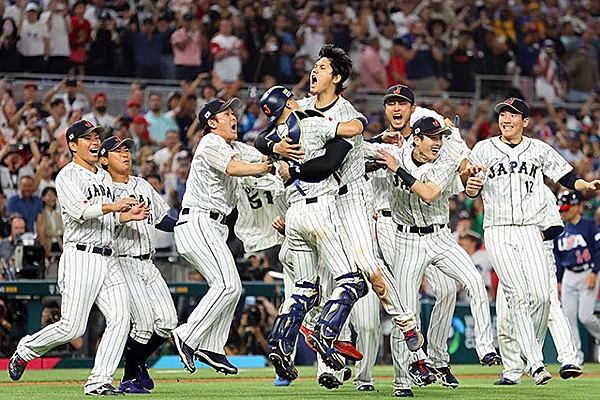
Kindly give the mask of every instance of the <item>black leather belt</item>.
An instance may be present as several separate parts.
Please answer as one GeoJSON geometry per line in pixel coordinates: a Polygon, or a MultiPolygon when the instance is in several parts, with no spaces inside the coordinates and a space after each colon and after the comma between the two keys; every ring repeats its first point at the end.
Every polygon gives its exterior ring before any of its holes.
{"type": "Polygon", "coordinates": [[[128,255],[124,254],[118,256],[120,257],[129,257],[137,259],[142,260],[142,261],[151,259],[152,255],[151,253],[149,253],[145,254],[136,256],[128,255]]]}
{"type": "Polygon", "coordinates": [[[579,265],[570,267],[565,267],[570,271],[576,273],[578,273],[591,269],[591,265],[589,264],[581,264],[583,265],[579,265]]]}
{"type": "Polygon", "coordinates": [[[338,191],[338,195],[344,195],[348,193],[348,187],[345,183],[345,185],[341,186],[338,191]]]}
{"type": "Polygon", "coordinates": [[[185,215],[189,214],[190,210],[189,208],[184,208],[181,210],[181,214],[184,215],[185,215]]]}
{"type": "Polygon", "coordinates": [[[391,217],[392,215],[391,211],[389,210],[383,210],[382,212],[381,210],[381,215],[385,217],[391,217]]]}
{"type": "Polygon", "coordinates": [[[446,225],[432,225],[423,227],[398,225],[397,229],[402,232],[409,233],[416,233],[421,235],[424,234],[429,234],[434,232],[442,228],[446,225]]]}
{"type": "Polygon", "coordinates": [[[84,251],[102,255],[103,256],[111,256],[113,252],[111,248],[107,247],[99,247],[82,244],[76,244],[76,249],[80,251],[84,251]]]}
{"type": "Polygon", "coordinates": [[[226,219],[223,215],[219,213],[214,211],[210,211],[209,216],[212,219],[222,224],[226,224],[226,219]]]}
{"type": "Polygon", "coordinates": [[[313,204],[318,202],[318,198],[316,197],[311,197],[313,198],[309,198],[305,199],[306,204],[313,204]]]}

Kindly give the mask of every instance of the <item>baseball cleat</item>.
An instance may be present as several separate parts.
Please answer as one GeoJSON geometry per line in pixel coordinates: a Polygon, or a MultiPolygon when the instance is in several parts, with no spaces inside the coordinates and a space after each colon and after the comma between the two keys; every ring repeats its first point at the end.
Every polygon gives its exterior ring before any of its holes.
{"type": "Polygon", "coordinates": [[[434,368],[432,369],[438,382],[445,387],[456,388],[459,386],[459,382],[455,376],[451,373],[449,365],[446,367],[434,368]]]}
{"type": "Polygon", "coordinates": [[[494,382],[494,385],[504,385],[502,386],[516,385],[519,383],[517,382],[512,380],[504,377],[501,377],[498,381],[494,382]]]}
{"type": "Polygon", "coordinates": [[[374,391],[375,389],[374,385],[368,384],[367,384],[357,387],[357,390],[360,391],[374,391]]]}
{"type": "Polygon", "coordinates": [[[349,380],[350,379],[352,375],[352,371],[350,367],[345,367],[344,369],[343,376],[343,380],[344,382],[349,380]]]}
{"type": "Polygon", "coordinates": [[[426,365],[424,360],[420,360],[410,364],[409,375],[414,384],[420,387],[426,386],[435,382],[436,377],[431,369],[426,365]]]}
{"type": "Polygon", "coordinates": [[[189,346],[173,331],[171,333],[171,337],[179,354],[181,360],[187,370],[191,373],[196,372],[196,367],[194,361],[194,350],[189,346]]]}
{"type": "Polygon", "coordinates": [[[396,397],[414,397],[414,395],[411,389],[395,389],[393,394],[395,398],[396,397]]]}
{"type": "Polygon", "coordinates": [[[121,395],[125,394],[123,392],[119,390],[114,388],[111,384],[107,383],[90,391],[85,393],[85,395],[102,396],[121,395]]]}
{"type": "Polygon", "coordinates": [[[318,381],[319,385],[324,387],[330,390],[335,389],[342,385],[343,383],[338,380],[333,374],[326,372],[320,375],[319,374],[318,381]]]}
{"type": "Polygon", "coordinates": [[[131,379],[133,380],[121,381],[118,386],[118,390],[126,394],[150,394],[150,391],[143,387],[141,383],[136,379],[131,379]]]}
{"type": "Polygon", "coordinates": [[[8,366],[8,374],[12,380],[17,381],[21,378],[27,366],[28,362],[26,361],[15,352],[10,359],[8,366]]]}
{"type": "Polygon", "coordinates": [[[200,361],[212,367],[218,372],[224,373],[225,375],[234,374],[238,374],[238,369],[232,364],[228,360],[225,355],[216,353],[211,351],[200,349],[194,352],[194,356],[200,361]]]}
{"type": "MultiPolygon", "coordinates": [[[[363,359],[363,354],[359,352],[352,343],[348,341],[342,341],[336,340],[334,342],[334,346],[342,356],[349,360],[355,361],[359,361],[363,359]]],[[[314,331],[302,325],[301,326],[300,331],[304,337],[307,345],[310,349],[316,352],[317,350],[312,346],[308,340],[308,338],[314,331]]]]}
{"type": "Polygon", "coordinates": [[[285,387],[290,385],[291,381],[287,379],[277,376],[275,380],[274,381],[274,386],[277,387],[285,387]]]}
{"type": "Polygon", "coordinates": [[[275,369],[277,376],[289,381],[295,380],[298,376],[298,372],[294,365],[290,355],[287,355],[283,352],[277,347],[272,347],[268,355],[269,360],[275,369]]]}
{"type": "Polygon", "coordinates": [[[532,377],[536,385],[544,385],[552,378],[551,374],[547,371],[545,367],[539,367],[532,375],[532,377]]]}
{"type": "Polygon", "coordinates": [[[136,377],[137,381],[141,384],[142,387],[148,390],[152,390],[153,389],[155,385],[153,380],[149,374],[148,367],[145,363],[144,365],[141,365],[136,368],[136,377]]]}
{"type": "Polygon", "coordinates": [[[345,366],[344,362],[342,358],[335,348],[331,347],[331,340],[327,340],[322,337],[318,332],[313,332],[308,338],[308,340],[321,356],[324,363],[329,367],[337,371],[342,370],[345,366]]]}
{"type": "Polygon", "coordinates": [[[500,365],[502,363],[502,359],[501,358],[498,354],[494,352],[491,352],[487,354],[481,359],[480,360],[480,364],[484,366],[500,365]]]}
{"type": "Polygon", "coordinates": [[[414,352],[420,349],[424,342],[424,338],[421,332],[415,327],[415,328],[408,330],[403,332],[407,347],[410,351],[414,352]]]}
{"type": "Polygon", "coordinates": [[[559,371],[560,377],[563,379],[575,378],[581,376],[583,372],[582,368],[577,365],[573,364],[566,364],[561,367],[559,371]]]}

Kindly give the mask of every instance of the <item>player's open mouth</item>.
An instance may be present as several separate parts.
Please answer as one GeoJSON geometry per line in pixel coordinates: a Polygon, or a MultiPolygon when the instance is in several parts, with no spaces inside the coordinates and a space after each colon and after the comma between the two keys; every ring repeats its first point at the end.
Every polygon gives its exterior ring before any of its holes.
{"type": "Polygon", "coordinates": [[[310,81],[310,85],[311,87],[317,84],[318,80],[316,76],[317,75],[311,75],[310,81]]]}
{"type": "Polygon", "coordinates": [[[439,147],[435,146],[437,147],[432,147],[431,150],[433,154],[433,155],[437,155],[439,153],[440,149],[440,147],[439,147]]]}
{"type": "Polygon", "coordinates": [[[397,124],[400,124],[402,122],[403,118],[402,114],[393,114],[392,119],[393,117],[393,121],[397,124]]]}
{"type": "Polygon", "coordinates": [[[98,152],[98,148],[91,148],[90,151],[91,154],[95,154],[95,156],[98,152]]]}

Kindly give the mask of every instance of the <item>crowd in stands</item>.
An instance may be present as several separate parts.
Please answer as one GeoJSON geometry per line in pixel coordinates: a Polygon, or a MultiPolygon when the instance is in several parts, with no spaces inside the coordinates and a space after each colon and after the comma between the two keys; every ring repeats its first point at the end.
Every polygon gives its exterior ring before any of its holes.
{"type": "MultiPolygon", "coordinates": [[[[195,123],[196,112],[205,102],[217,96],[227,99],[237,95],[245,100],[239,111],[239,140],[251,143],[267,122],[256,100],[263,92],[241,93],[242,84],[252,82],[265,89],[277,83],[289,86],[298,97],[306,94],[309,72],[323,43],[334,43],[349,52],[354,62],[353,76],[344,95],[360,106],[361,93],[383,94],[387,87],[401,82],[420,92],[474,92],[476,74],[506,75],[515,78],[502,86],[503,97],[514,94],[536,103],[526,134],[552,144],[575,168],[576,173],[589,180],[600,176],[600,105],[598,83],[600,60],[600,1],[408,0],[321,1],[167,0],[137,2],[96,0],[82,1],[43,0],[36,2],[0,0],[0,71],[8,76],[0,82],[0,280],[18,278],[11,267],[13,251],[22,235],[35,232],[47,261],[61,251],[62,224],[52,179],[70,159],[64,132],[71,122],[84,118],[104,127],[106,134],[135,140],[135,171],[163,194],[177,217],[186,184],[192,155],[202,136],[195,123]],[[111,94],[82,83],[84,75],[136,77],[125,108],[111,114],[111,94]],[[14,84],[9,73],[51,73],[66,77],[44,92],[33,78],[22,86],[14,84]],[[166,96],[145,89],[143,79],[177,79],[182,86],[166,96]],[[534,82],[534,92],[523,94],[522,76],[534,82]]],[[[454,120],[470,148],[481,139],[500,134],[492,108],[498,98],[462,99],[442,97],[425,105],[454,120]]],[[[451,226],[460,242],[484,272],[490,295],[494,296],[491,268],[482,248],[483,203],[459,195],[451,200],[451,226]]],[[[242,324],[233,325],[231,354],[252,347],[260,351],[267,312],[262,304],[262,323],[255,322],[257,305],[247,303],[242,324]]],[[[254,255],[246,263],[245,279],[268,279],[266,257],[254,255]]],[[[386,128],[381,112],[370,113],[366,136],[377,134],[386,128]]],[[[600,225],[600,197],[588,199],[588,212],[600,225]]],[[[173,237],[160,233],[156,249],[167,252],[173,251],[173,237]]],[[[237,259],[244,260],[243,248],[232,233],[229,242],[237,259]]],[[[5,323],[0,299],[0,333],[5,323]]]]}

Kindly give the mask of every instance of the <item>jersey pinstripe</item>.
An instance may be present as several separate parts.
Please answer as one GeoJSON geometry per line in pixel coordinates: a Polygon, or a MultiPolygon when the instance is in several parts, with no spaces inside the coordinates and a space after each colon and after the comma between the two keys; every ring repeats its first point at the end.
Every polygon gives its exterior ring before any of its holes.
{"type": "Polygon", "coordinates": [[[130,176],[128,183],[122,183],[114,182],[114,192],[116,200],[127,197],[136,198],[140,203],[145,202],[150,209],[150,213],[146,219],[142,221],[134,221],[118,226],[115,230],[115,242],[114,249],[117,255],[122,255],[139,256],[147,254],[153,254],[155,250],[155,235],[156,231],[155,227],[169,212],[170,208],[159,193],[145,180],[141,178],[130,176]]]}
{"type": "Polygon", "coordinates": [[[245,252],[249,253],[266,249],[282,243],[283,237],[270,225],[277,214],[275,200],[283,189],[283,184],[280,178],[273,175],[265,175],[261,177],[245,177],[239,179],[239,193],[237,206],[238,212],[238,217],[234,229],[236,235],[243,243],[245,252]]]}
{"type": "Polygon", "coordinates": [[[113,242],[113,237],[116,213],[108,213],[98,218],[83,220],[82,216],[85,209],[91,205],[114,203],[114,189],[112,180],[108,172],[100,168],[94,173],[72,162],[64,167],[58,174],[56,178],[56,188],[60,203],[62,218],[64,226],[64,243],[84,244],[102,247],[110,247],[113,242]]]}
{"type": "Polygon", "coordinates": [[[206,211],[216,211],[224,215],[229,215],[237,203],[237,179],[229,179],[226,173],[227,164],[235,157],[239,157],[240,161],[253,162],[260,160],[262,156],[258,150],[239,142],[234,142],[230,145],[221,137],[210,132],[200,141],[193,158],[186,188],[182,203],[182,208],[195,208],[206,211]]]}
{"type": "Polygon", "coordinates": [[[472,164],[485,167],[487,171],[483,180],[482,196],[485,210],[484,221],[484,227],[508,225],[533,225],[540,226],[546,204],[544,191],[543,175],[547,176],[555,182],[572,170],[572,166],[549,145],[539,140],[524,137],[521,143],[513,148],[496,137],[477,142],[468,158],[472,164]]]}
{"type": "MultiPolygon", "coordinates": [[[[362,134],[346,140],[353,146],[346,156],[340,168],[341,180],[341,185],[343,185],[361,178],[365,174],[364,161],[363,139],[362,134]]],[[[308,108],[315,108],[336,122],[344,122],[352,120],[360,115],[351,103],[346,99],[340,96],[333,104],[324,109],[319,109],[315,107],[317,96],[313,96],[305,99],[298,100],[299,107],[304,110],[308,108]]]]}
{"type": "Polygon", "coordinates": [[[397,160],[402,168],[409,172],[417,179],[425,183],[432,182],[439,186],[442,192],[431,204],[427,204],[406,187],[396,174],[387,173],[393,187],[390,198],[390,203],[394,222],[401,225],[414,226],[445,225],[449,220],[449,207],[448,198],[451,194],[451,184],[456,173],[457,163],[441,152],[435,160],[417,167],[412,160],[412,146],[403,146],[398,154],[397,160]]]}

